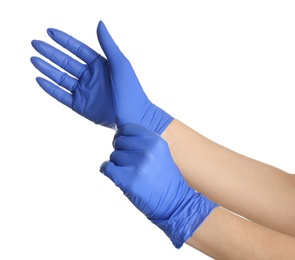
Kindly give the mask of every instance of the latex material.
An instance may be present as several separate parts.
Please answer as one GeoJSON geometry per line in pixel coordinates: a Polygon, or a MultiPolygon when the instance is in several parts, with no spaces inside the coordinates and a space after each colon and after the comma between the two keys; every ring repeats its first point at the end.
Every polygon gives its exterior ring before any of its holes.
{"type": "Polygon", "coordinates": [[[46,61],[37,57],[32,57],[31,62],[39,71],[52,80],[52,81],[37,76],[37,83],[50,95],[79,114],[92,121],[97,124],[112,128],[117,128],[125,124],[130,122],[139,124],[159,134],[163,132],[173,119],[170,115],[152,103],[148,98],[143,90],[139,81],[130,63],[120,50],[112,38],[102,21],[100,21],[97,28],[97,34],[100,45],[107,58],[103,57],[95,51],[81,42],[69,35],[59,30],[51,28],[47,30],[48,34],[53,40],[76,56],[86,64],[83,63],[43,41],[33,40],[32,45],[36,51],[64,70],[58,69],[46,61]]]}
{"type": "Polygon", "coordinates": [[[111,179],[123,192],[136,207],[150,220],[165,232],[176,248],[180,248],[183,244],[203,222],[211,212],[217,205],[201,194],[189,187],[172,158],[167,143],[158,135],[141,126],[133,124],[127,124],[118,130],[114,138],[113,144],[115,149],[111,155],[110,160],[103,163],[101,167],[101,172],[111,179]]]}

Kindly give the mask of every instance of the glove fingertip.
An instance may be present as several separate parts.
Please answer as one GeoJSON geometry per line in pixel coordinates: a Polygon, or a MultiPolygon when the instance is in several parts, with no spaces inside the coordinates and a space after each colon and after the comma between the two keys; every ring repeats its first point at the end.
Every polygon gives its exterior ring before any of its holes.
{"type": "Polygon", "coordinates": [[[112,162],[109,161],[105,161],[101,164],[100,168],[100,172],[104,174],[105,174],[105,173],[107,170],[108,165],[112,162]]]}
{"type": "Polygon", "coordinates": [[[30,60],[33,65],[35,65],[37,58],[35,56],[31,56],[33,57],[30,57],[30,60]]]}
{"type": "Polygon", "coordinates": [[[98,40],[101,46],[103,51],[107,57],[109,59],[114,61],[117,58],[122,56],[122,54],[112,37],[107,29],[105,25],[102,21],[100,21],[97,27],[97,34],[98,40]]]}
{"type": "Polygon", "coordinates": [[[98,39],[101,45],[103,45],[103,41],[104,37],[103,37],[106,31],[107,31],[105,26],[104,23],[100,20],[97,27],[97,33],[98,39]]]}
{"type": "Polygon", "coordinates": [[[38,77],[35,78],[37,83],[42,87],[46,82],[47,81],[43,78],[38,76],[38,77]]]}
{"type": "Polygon", "coordinates": [[[53,28],[48,28],[47,30],[47,34],[52,38],[54,38],[55,33],[53,28]]]}
{"type": "Polygon", "coordinates": [[[105,27],[105,25],[103,21],[101,19],[98,24],[98,29],[101,29],[102,26],[105,27]]]}
{"type": "Polygon", "coordinates": [[[121,176],[120,171],[114,163],[110,161],[107,161],[103,162],[100,168],[100,172],[102,173],[112,181],[116,186],[121,188],[121,184],[120,177],[121,176]]]}

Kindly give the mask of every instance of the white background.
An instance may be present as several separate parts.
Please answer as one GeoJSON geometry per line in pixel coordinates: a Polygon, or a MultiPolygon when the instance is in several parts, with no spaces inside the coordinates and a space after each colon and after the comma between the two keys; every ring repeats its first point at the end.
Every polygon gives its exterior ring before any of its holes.
{"type": "Polygon", "coordinates": [[[94,124],[75,113],[46,94],[35,82],[35,77],[42,75],[30,64],[30,57],[37,54],[31,46],[31,40],[38,39],[53,43],[46,33],[47,27],[54,27],[67,32],[101,53],[96,36],[96,27],[99,20],[103,20],[118,45],[131,62],[149,98],[172,115],[207,137],[231,149],[289,172],[295,172],[294,104],[295,68],[295,1],[134,1],[107,0],[85,1],[25,1],[2,1],[0,5],[1,59],[1,82],[0,105],[1,119],[0,210],[0,259],[57,259],[170,259],[210,259],[203,254],[185,245],[179,250],[175,249],[164,233],[146,219],[99,170],[100,164],[107,159],[112,150],[111,143],[114,131],[94,124]]]}

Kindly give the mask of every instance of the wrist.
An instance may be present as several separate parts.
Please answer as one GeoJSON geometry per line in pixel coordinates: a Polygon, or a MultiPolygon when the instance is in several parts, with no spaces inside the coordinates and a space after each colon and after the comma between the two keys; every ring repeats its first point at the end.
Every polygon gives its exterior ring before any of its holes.
{"type": "Polygon", "coordinates": [[[145,125],[152,131],[160,135],[163,133],[173,120],[174,118],[169,114],[165,111],[159,107],[151,103],[144,117],[143,118],[143,125],[145,125]]]}
{"type": "Polygon", "coordinates": [[[189,200],[185,200],[175,212],[171,215],[169,219],[163,220],[151,220],[154,224],[158,226],[170,239],[173,244],[176,248],[181,248],[182,246],[193,234],[202,224],[210,214],[214,208],[218,207],[219,205],[211,201],[200,193],[193,191],[193,194],[189,200]]]}

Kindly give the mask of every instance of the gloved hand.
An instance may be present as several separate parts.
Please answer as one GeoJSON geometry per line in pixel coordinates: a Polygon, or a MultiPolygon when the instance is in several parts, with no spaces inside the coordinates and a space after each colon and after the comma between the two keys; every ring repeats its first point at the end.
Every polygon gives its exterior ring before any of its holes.
{"type": "Polygon", "coordinates": [[[187,239],[191,237],[194,232],[203,222],[211,212],[217,205],[201,194],[189,187],[172,158],[167,143],[158,135],[141,126],[134,124],[126,124],[118,130],[115,135],[113,143],[115,150],[110,156],[110,160],[103,163],[100,170],[115,183],[135,206],[150,220],[166,233],[176,248],[180,248],[187,239]]]}
{"type": "Polygon", "coordinates": [[[48,34],[53,40],[85,62],[86,64],[81,63],[75,59],[43,41],[33,40],[32,45],[39,53],[69,73],[63,72],[38,57],[32,57],[31,60],[33,64],[37,69],[56,83],[55,84],[43,78],[37,77],[38,84],[50,95],[79,114],[92,121],[97,124],[112,128],[117,128],[127,123],[131,122],[139,124],[159,134],[163,132],[173,119],[170,115],[152,103],[145,94],[130,63],[120,50],[113,40],[102,21],[100,21],[97,28],[97,34],[100,45],[107,58],[103,57],[95,51],[81,42],[69,35],[57,29],[48,29],[48,34]]]}

